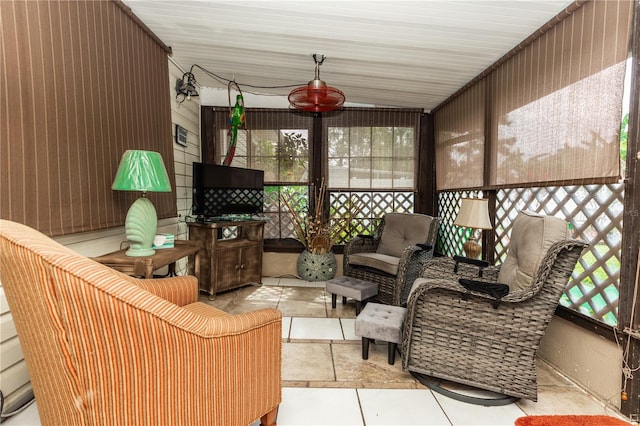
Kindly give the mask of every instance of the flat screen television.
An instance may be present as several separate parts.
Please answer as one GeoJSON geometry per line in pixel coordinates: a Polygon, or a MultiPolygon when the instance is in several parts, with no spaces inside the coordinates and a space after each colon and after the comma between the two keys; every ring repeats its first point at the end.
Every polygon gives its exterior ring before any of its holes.
{"type": "Polygon", "coordinates": [[[202,217],[207,218],[229,215],[254,215],[263,212],[264,194],[264,171],[258,170],[196,162],[193,162],[193,195],[192,214],[202,217]]]}

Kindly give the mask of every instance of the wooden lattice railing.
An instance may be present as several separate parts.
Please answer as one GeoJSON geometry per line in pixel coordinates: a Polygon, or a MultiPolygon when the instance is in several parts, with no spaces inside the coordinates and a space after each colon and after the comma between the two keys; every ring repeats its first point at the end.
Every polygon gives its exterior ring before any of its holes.
{"type": "MultiPolygon", "coordinates": [[[[620,257],[623,211],[623,185],[619,184],[503,189],[496,192],[496,216],[494,257],[497,264],[502,262],[506,256],[512,223],[518,212],[524,210],[561,217],[570,223],[575,237],[590,242],[590,249],[581,258],[561,300],[562,305],[610,325],[617,325],[619,295],[620,257]]],[[[332,214],[349,210],[344,207],[357,202],[362,207],[339,243],[343,243],[358,234],[374,232],[381,217],[388,212],[412,212],[414,205],[414,192],[362,191],[329,191],[329,201],[332,214]]],[[[446,256],[463,253],[462,245],[468,237],[469,230],[452,225],[463,197],[483,197],[482,191],[440,192],[438,196],[440,223],[437,251],[446,256]]],[[[290,216],[280,201],[279,194],[282,190],[294,191],[297,202],[302,209],[308,204],[308,187],[273,187],[265,193],[265,214],[272,219],[265,226],[265,238],[295,238],[290,216]]]]}
{"type": "Polygon", "coordinates": [[[343,244],[358,234],[373,234],[378,227],[379,221],[386,213],[393,212],[405,212],[409,213],[413,212],[414,206],[414,192],[396,191],[397,192],[384,191],[330,191],[330,202],[331,216],[335,216],[342,211],[349,211],[348,206],[359,206],[357,215],[352,219],[351,224],[338,241],[338,244],[343,244]]]}
{"type": "MultiPolygon", "coordinates": [[[[354,212],[349,206],[359,205],[357,215],[352,219],[351,224],[341,237],[337,244],[343,244],[354,236],[361,234],[372,234],[377,228],[380,219],[386,212],[413,212],[414,204],[414,192],[403,191],[328,191],[329,198],[330,218],[345,212],[354,212]]],[[[271,219],[265,225],[265,238],[296,238],[291,217],[286,208],[281,203],[280,194],[283,190],[293,194],[292,198],[295,203],[295,208],[305,212],[309,203],[308,186],[270,186],[265,188],[264,214],[271,219]]]]}

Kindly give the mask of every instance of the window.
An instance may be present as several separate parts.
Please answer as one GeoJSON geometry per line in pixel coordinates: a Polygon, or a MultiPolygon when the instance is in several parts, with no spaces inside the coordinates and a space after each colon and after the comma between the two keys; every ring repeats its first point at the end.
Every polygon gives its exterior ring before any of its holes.
{"type": "MultiPolygon", "coordinates": [[[[245,131],[239,131],[236,149],[232,164],[234,166],[265,170],[265,183],[307,183],[309,179],[309,129],[283,129],[253,130],[249,129],[245,131]]],[[[219,138],[222,146],[228,138],[226,130],[220,130],[219,138]]],[[[220,164],[224,159],[227,153],[221,149],[220,164]]]]}
{"type": "Polygon", "coordinates": [[[355,235],[363,233],[372,233],[377,227],[378,219],[388,212],[414,212],[417,169],[418,136],[420,127],[420,110],[360,109],[349,109],[323,119],[323,135],[326,135],[324,144],[326,156],[327,184],[331,212],[348,212],[353,205],[359,206],[357,217],[353,220],[351,229],[344,233],[339,243],[343,243],[355,235]]]}
{"type": "MultiPolygon", "coordinates": [[[[260,109],[246,111],[246,129],[239,131],[235,155],[231,166],[265,170],[265,214],[271,219],[265,227],[265,238],[281,240],[295,237],[290,215],[280,199],[285,190],[303,211],[310,203],[311,185],[320,183],[324,177],[327,187],[327,210],[331,216],[351,211],[349,206],[356,204],[363,206],[352,226],[339,243],[358,233],[373,232],[381,215],[391,211],[412,212],[414,208],[417,177],[418,138],[422,111],[418,109],[392,109],[349,108],[337,112],[317,117],[288,110],[260,109]],[[313,136],[322,132],[323,138],[321,146],[314,146],[313,136]]],[[[220,164],[226,155],[228,142],[227,129],[228,108],[218,108],[214,110],[215,133],[215,158],[220,164]]]]}
{"type": "MultiPolygon", "coordinates": [[[[290,216],[282,203],[280,194],[285,191],[295,194],[294,199],[305,206],[309,199],[310,167],[310,154],[313,117],[295,113],[289,110],[257,109],[247,109],[245,129],[238,131],[236,150],[231,165],[235,167],[242,167],[265,170],[265,199],[264,212],[271,220],[265,224],[265,239],[277,239],[296,238],[290,216]]],[[[229,111],[224,107],[215,110],[216,144],[215,150],[217,162],[221,164],[227,154],[229,141],[227,122],[229,111]]]]}
{"type": "Polygon", "coordinates": [[[484,172],[485,128],[485,81],[483,79],[434,113],[436,153],[436,173],[437,189],[476,188],[483,186],[484,172]]]}
{"type": "Polygon", "coordinates": [[[358,188],[375,189],[415,189],[414,180],[416,170],[414,166],[415,150],[415,129],[411,127],[328,127],[328,154],[329,176],[328,187],[338,189],[354,189],[358,188]]]}

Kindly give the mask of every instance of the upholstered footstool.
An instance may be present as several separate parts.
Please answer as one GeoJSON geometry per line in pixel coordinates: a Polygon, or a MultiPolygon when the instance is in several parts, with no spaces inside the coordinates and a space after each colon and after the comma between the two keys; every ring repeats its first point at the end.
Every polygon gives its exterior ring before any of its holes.
{"type": "Polygon", "coordinates": [[[326,290],[332,294],[332,308],[336,308],[337,297],[338,295],[342,296],[342,303],[346,304],[347,297],[356,300],[356,315],[359,314],[362,306],[367,300],[376,296],[378,291],[378,287],[375,283],[346,276],[340,276],[326,282],[326,290]]]}
{"type": "Polygon", "coordinates": [[[370,341],[377,340],[388,342],[388,364],[393,365],[395,361],[395,353],[397,348],[397,344],[402,342],[402,335],[403,325],[406,313],[406,308],[376,303],[369,303],[357,317],[355,323],[355,334],[362,337],[362,358],[366,360],[368,356],[369,345],[370,341]]]}

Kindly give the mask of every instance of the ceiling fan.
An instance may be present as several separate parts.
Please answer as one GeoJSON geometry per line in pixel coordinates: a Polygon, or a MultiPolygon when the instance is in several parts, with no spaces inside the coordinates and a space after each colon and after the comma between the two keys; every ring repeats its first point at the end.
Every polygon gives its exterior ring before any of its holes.
{"type": "Polygon", "coordinates": [[[326,58],[325,55],[313,54],[315,65],[315,78],[306,85],[293,89],[288,96],[289,104],[296,109],[308,112],[327,112],[336,110],[342,107],[346,99],[344,93],[338,89],[327,85],[324,81],[320,80],[319,72],[319,68],[326,58]]]}

